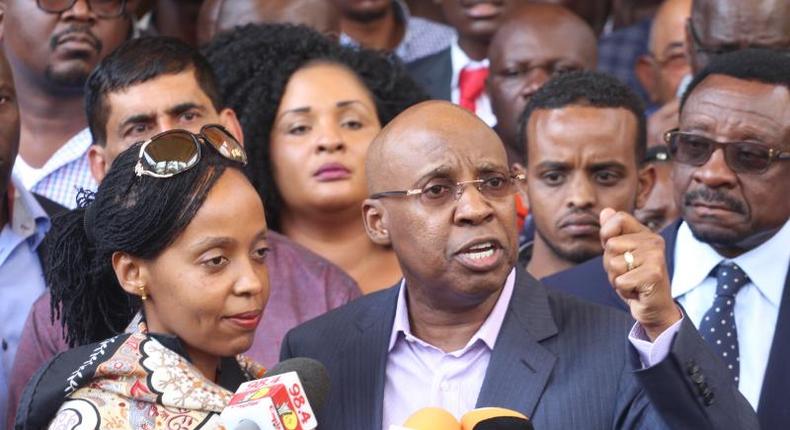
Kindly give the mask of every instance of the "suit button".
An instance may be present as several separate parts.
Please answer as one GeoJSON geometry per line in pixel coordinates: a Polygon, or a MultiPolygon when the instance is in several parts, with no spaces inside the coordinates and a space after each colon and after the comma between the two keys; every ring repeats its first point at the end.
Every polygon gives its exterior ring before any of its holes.
{"type": "Polygon", "coordinates": [[[705,378],[703,374],[699,373],[695,373],[690,376],[690,378],[696,385],[704,384],[705,380],[705,378]]]}
{"type": "Polygon", "coordinates": [[[699,373],[700,371],[700,367],[693,361],[689,361],[687,367],[687,371],[689,375],[693,375],[699,373]]]}
{"type": "Polygon", "coordinates": [[[707,406],[711,406],[714,402],[714,398],[715,396],[713,392],[707,389],[703,397],[703,403],[707,406]]]}

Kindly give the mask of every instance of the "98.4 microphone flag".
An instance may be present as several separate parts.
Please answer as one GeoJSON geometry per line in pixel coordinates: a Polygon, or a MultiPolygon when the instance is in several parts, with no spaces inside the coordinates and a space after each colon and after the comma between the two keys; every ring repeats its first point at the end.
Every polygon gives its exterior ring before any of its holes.
{"type": "Polygon", "coordinates": [[[306,395],[304,388],[296,372],[293,371],[277,375],[243,383],[232,397],[228,405],[220,415],[224,428],[231,430],[239,429],[278,430],[314,430],[317,426],[317,421],[306,395]]]}

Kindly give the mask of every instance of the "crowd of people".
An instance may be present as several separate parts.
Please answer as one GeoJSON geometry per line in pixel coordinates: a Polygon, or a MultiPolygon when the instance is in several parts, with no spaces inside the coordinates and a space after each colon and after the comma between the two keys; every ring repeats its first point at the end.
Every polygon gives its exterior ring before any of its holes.
{"type": "Polygon", "coordinates": [[[529,417],[535,428],[659,428],[774,429],[790,427],[790,410],[781,394],[790,381],[790,219],[790,3],[785,0],[553,0],[0,0],[0,429],[87,429],[222,428],[219,416],[241,383],[261,377],[279,361],[301,356],[318,360],[330,376],[328,396],[315,412],[321,429],[388,429],[425,407],[441,407],[457,418],[477,407],[504,407],[529,417]]]}

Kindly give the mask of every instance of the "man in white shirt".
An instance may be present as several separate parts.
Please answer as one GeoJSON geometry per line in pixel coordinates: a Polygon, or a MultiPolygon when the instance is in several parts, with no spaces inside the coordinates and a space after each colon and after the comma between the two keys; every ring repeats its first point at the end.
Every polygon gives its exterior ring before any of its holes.
{"type": "Polygon", "coordinates": [[[27,189],[68,207],[76,207],[76,194],[80,188],[96,189],[88,166],[87,151],[91,143],[87,129],[82,97],[85,80],[98,61],[132,35],[132,18],[128,11],[134,11],[138,0],[48,2],[24,0],[6,0],[2,23],[3,45],[15,78],[21,118],[20,148],[13,172],[27,189]]]}
{"type": "Polygon", "coordinates": [[[421,85],[432,98],[451,101],[473,112],[492,128],[497,122],[492,110],[489,97],[485,88],[489,64],[487,57],[488,46],[497,30],[506,17],[511,15],[518,5],[526,3],[526,0],[507,0],[466,2],[455,0],[442,0],[442,8],[447,21],[457,31],[457,35],[448,48],[437,53],[408,64],[407,68],[412,77],[421,85]]]}
{"type": "MultiPolygon", "coordinates": [[[[695,77],[680,104],[679,129],[666,135],[672,160],[676,202],[683,218],[663,231],[673,296],[682,305],[713,351],[723,360],[738,388],[757,411],[762,428],[785,428],[790,421],[790,413],[784,393],[790,381],[787,363],[790,358],[790,302],[788,270],[790,263],[790,78],[790,55],[775,51],[761,49],[738,51],[717,57],[695,77]]],[[[611,289],[604,273],[596,267],[600,260],[591,261],[559,274],[546,283],[599,302],[606,302],[611,289]],[[573,288],[573,280],[585,279],[585,284],[573,288]]]]}

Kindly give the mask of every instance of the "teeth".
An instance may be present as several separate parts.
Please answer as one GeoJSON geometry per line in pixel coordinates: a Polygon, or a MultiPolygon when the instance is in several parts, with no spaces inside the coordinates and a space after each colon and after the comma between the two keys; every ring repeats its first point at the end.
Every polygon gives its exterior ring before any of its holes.
{"type": "Polygon", "coordinates": [[[474,260],[478,260],[486,258],[493,256],[494,252],[494,248],[488,248],[487,250],[479,252],[466,252],[465,255],[470,258],[474,260]]]}
{"type": "Polygon", "coordinates": [[[485,243],[478,244],[473,246],[469,248],[469,251],[480,250],[484,250],[489,248],[493,248],[493,244],[489,242],[483,242],[485,243]]]}

